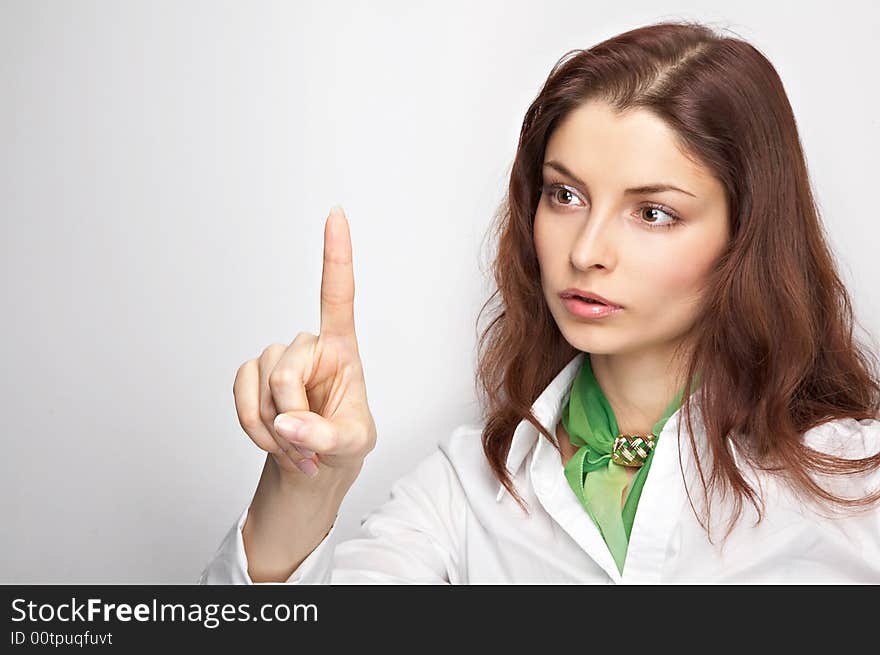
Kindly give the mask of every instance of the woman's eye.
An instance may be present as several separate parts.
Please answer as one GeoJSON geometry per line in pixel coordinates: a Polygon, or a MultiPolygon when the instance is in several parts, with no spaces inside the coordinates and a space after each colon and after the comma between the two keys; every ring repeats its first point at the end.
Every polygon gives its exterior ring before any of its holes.
{"type": "MultiPolygon", "coordinates": [[[[637,210],[638,220],[646,227],[650,229],[658,228],[670,228],[676,226],[681,220],[675,212],[661,205],[649,204],[641,207],[637,210]],[[662,216],[664,215],[668,218],[664,223],[662,216]]],[[[542,194],[549,197],[549,201],[552,206],[561,208],[578,207],[572,200],[579,200],[578,196],[566,186],[558,183],[546,183],[541,188],[542,194]]]]}
{"type": "Polygon", "coordinates": [[[650,205],[640,208],[639,213],[644,216],[647,211],[649,218],[652,214],[654,217],[643,221],[650,228],[670,228],[676,225],[680,219],[672,212],[659,206],[650,205]],[[669,218],[668,222],[658,222],[657,214],[665,215],[669,218]]]}
{"type": "Polygon", "coordinates": [[[561,204],[566,205],[571,204],[571,200],[565,198],[574,198],[573,194],[567,189],[563,187],[564,188],[559,188],[554,191],[554,199],[561,202],[561,204]]]}
{"type": "Polygon", "coordinates": [[[551,203],[558,206],[566,207],[573,206],[571,199],[577,199],[577,197],[571,190],[564,186],[559,184],[545,184],[541,189],[543,193],[551,198],[551,203]]]}

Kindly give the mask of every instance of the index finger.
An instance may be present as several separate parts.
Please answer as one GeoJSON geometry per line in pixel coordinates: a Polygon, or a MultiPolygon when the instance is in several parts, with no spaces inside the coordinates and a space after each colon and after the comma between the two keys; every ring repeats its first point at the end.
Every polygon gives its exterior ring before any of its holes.
{"type": "Polygon", "coordinates": [[[354,284],[351,243],[348,222],[341,206],[337,205],[332,208],[329,216],[325,223],[323,265],[321,288],[320,333],[326,335],[354,337],[354,318],[353,314],[354,284]]]}

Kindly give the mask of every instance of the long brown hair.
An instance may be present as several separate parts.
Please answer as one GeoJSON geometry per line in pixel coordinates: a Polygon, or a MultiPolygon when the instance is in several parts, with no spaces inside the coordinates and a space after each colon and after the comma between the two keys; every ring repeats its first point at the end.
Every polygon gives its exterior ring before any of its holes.
{"type": "Polygon", "coordinates": [[[530,410],[541,391],[579,351],[564,340],[543,297],[532,229],[541,186],[541,167],[547,141],[556,124],[569,112],[594,97],[619,109],[644,108],[666,121],[684,147],[724,184],[733,236],[708,279],[702,308],[690,333],[686,388],[694,389],[697,370],[702,393],[686,397],[682,407],[691,434],[691,405],[696,397],[707,437],[712,471],[707,482],[692,433],[690,440],[704,489],[734,490],[734,512],[727,535],[741,514],[743,497],[750,499],[761,519],[757,493],[739,472],[728,438],[757,469],[777,472],[803,496],[849,508],[868,507],[880,499],[880,492],[857,500],[837,496],[817,484],[810,473],[856,474],[880,467],[880,453],[863,459],[846,459],[808,448],[801,436],[810,428],[838,418],[877,419],[880,408],[876,357],[853,338],[853,308],[825,239],[792,110],[777,71],[762,53],[745,41],[721,35],[701,23],[680,20],[637,28],[604,41],[587,50],[568,51],[556,64],[524,118],[506,195],[494,217],[497,251],[491,265],[497,287],[477,316],[499,295],[491,320],[479,338],[477,377],[484,421],[481,444],[494,474],[528,513],[504,465],[516,425],[525,418],[556,447],[554,440],[530,410]]]}

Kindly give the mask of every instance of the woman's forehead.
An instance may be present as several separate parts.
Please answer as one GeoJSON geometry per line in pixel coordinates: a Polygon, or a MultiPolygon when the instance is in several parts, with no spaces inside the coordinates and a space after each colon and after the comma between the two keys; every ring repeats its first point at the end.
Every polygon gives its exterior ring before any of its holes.
{"type": "Polygon", "coordinates": [[[562,119],[551,135],[545,150],[544,162],[558,162],[589,186],[626,189],[650,185],[672,185],[691,192],[698,200],[724,191],[709,170],[682,151],[676,134],[658,117],[650,111],[640,108],[620,113],[610,106],[599,101],[590,101],[570,112],[562,119]]]}

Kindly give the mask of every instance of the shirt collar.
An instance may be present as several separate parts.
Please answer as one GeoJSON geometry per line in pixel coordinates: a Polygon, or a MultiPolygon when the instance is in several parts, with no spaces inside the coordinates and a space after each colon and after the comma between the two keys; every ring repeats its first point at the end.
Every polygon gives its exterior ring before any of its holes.
{"type": "MultiPolygon", "coordinates": [[[[555,431],[574,380],[579,372],[585,353],[580,352],[557,374],[535,401],[532,406],[532,411],[536,419],[551,435],[555,435],[555,431]]],[[[524,419],[519,424],[514,432],[506,461],[506,467],[511,476],[515,475],[521,466],[526,456],[530,452],[540,435],[539,431],[528,421],[524,419]]],[[[500,502],[507,489],[500,482],[495,502],[500,502]]]]}

